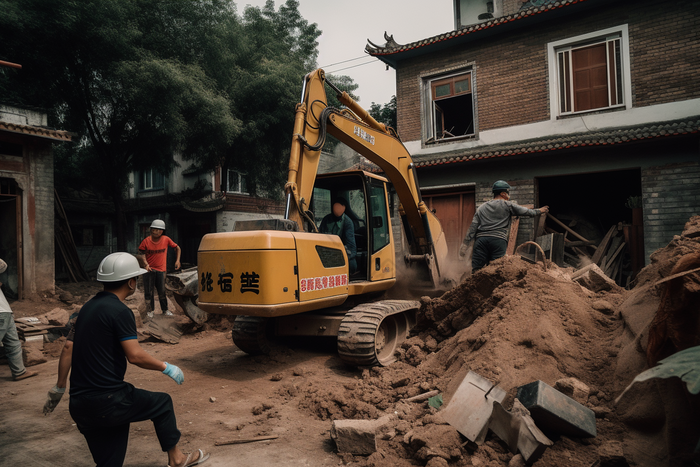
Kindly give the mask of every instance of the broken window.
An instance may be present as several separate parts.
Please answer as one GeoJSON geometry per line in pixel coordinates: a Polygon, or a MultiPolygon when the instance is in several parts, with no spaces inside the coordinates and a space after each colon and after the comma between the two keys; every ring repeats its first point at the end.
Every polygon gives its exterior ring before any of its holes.
{"type": "Polygon", "coordinates": [[[430,89],[431,126],[429,130],[429,137],[428,142],[445,139],[466,137],[474,135],[474,111],[472,87],[472,72],[429,80],[430,89]]]}
{"type": "Polygon", "coordinates": [[[626,28],[615,28],[599,35],[591,34],[565,41],[559,41],[555,44],[549,44],[553,53],[550,57],[555,56],[549,65],[556,71],[556,100],[558,104],[556,111],[558,115],[624,106],[627,103],[625,97],[628,85],[629,69],[626,65],[628,54],[626,47],[626,28]]]}

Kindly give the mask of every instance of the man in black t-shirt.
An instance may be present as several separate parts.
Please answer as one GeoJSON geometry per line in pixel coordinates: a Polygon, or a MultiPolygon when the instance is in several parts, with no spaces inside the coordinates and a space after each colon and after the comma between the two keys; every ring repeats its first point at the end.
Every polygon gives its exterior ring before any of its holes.
{"type": "Polygon", "coordinates": [[[127,253],[114,253],[102,260],[97,273],[97,280],[103,283],[104,289],[82,307],[60,357],[57,384],[49,392],[44,411],[46,415],[55,408],[64,392],[68,373],[71,382],[69,409],[71,416],[85,438],[97,466],[122,466],[126,453],[130,423],[149,419],[153,422],[162,450],[168,454],[168,466],[193,466],[203,462],[210,456],[200,450],[185,455],[177,446],[180,439],[171,397],[166,393],[152,392],[136,388],[123,380],[128,362],[145,369],[161,371],[181,385],[184,380],[183,373],[178,367],[154,358],[139,346],[133,312],[121,302],[136,290],[136,277],[147,271],[139,267],[136,257],[127,253]]]}

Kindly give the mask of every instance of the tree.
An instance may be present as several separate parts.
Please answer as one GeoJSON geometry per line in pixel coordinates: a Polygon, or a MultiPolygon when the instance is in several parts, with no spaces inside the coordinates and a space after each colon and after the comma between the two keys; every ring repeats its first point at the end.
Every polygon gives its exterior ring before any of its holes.
{"type": "Polygon", "coordinates": [[[373,102],[370,107],[369,112],[372,117],[379,122],[387,125],[395,129],[397,126],[397,107],[396,96],[394,95],[390,100],[390,102],[382,106],[373,102]]]}
{"type": "Polygon", "coordinates": [[[226,97],[204,71],[207,60],[218,59],[207,46],[208,37],[217,36],[221,28],[236,20],[226,1],[193,2],[186,0],[155,2],[135,0],[4,0],[0,8],[13,13],[0,19],[3,58],[23,64],[23,71],[5,77],[5,87],[14,91],[10,96],[15,103],[48,108],[52,124],[80,134],[71,169],[81,174],[85,184],[92,186],[113,200],[117,215],[118,248],[124,249],[123,197],[131,171],[151,168],[166,173],[172,168],[174,151],[181,151],[186,157],[196,159],[226,148],[240,129],[240,123],[232,116],[226,97]]]}
{"type": "Polygon", "coordinates": [[[122,217],[123,197],[133,171],[155,169],[167,175],[174,163],[172,156],[175,150],[205,169],[222,164],[246,170],[253,175],[253,184],[267,189],[284,178],[283,150],[289,145],[294,109],[305,68],[315,64],[318,29],[300,17],[297,0],[289,0],[275,12],[272,0],[262,9],[247,8],[242,18],[237,16],[235,5],[229,0],[0,0],[0,39],[3,43],[0,59],[23,64],[23,70],[0,71],[0,84],[5,102],[48,109],[51,125],[79,133],[74,149],[59,151],[59,171],[66,167],[63,180],[79,180],[113,199],[117,213],[118,248],[125,248],[122,217]]]}
{"type": "Polygon", "coordinates": [[[234,113],[243,123],[242,128],[225,154],[224,166],[246,172],[249,192],[281,197],[288,169],[288,155],[291,142],[295,107],[298,103],[304,75],[316,67],[317,49],[317,39],[321,32],[315,23],[309,24],[298,12],[299,1],[288,0],[275,12],[273,0],[268,0],[264,7],[246,7],[242,17],[241,32],[235,45],[238,51],[237,60],[231,71],[229,84],[223,86],[235,107],[234,113]]]}

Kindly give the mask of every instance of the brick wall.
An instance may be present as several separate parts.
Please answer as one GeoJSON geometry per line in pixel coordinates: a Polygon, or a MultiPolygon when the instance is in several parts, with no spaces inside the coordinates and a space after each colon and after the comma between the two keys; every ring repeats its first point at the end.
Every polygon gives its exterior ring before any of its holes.
{"type": "Polygon", "coordinates": [[[678,0],[670,9],[665,2],[645,1],[616,2],[612,7],[599,8],[532,27],[495,36],[401,62],[397,70],[398,130],[405,141],[421,140],[421,78],[446,71],[457,65],[471,65],[476,79],[475,96],[477,103],[478,131],[549,120],[549,106],[546,45],[550,42],[624,24],[629,24],[633,102],[634,106],[639,107],[700,97],[700,81],[697,77],[699,67],[697,58],[700,53],[700,11],[695,0],[678,0]]]}
{"type": "Polygon", "coordinates": [[[694,162],[642,169],[642,182],[645,252],[645,258],[658,249],[665,247],[674,236],[681,233],[685,224],[691,216],[698,214],[697,206],[700,201],[700,163],[694,162]]]}

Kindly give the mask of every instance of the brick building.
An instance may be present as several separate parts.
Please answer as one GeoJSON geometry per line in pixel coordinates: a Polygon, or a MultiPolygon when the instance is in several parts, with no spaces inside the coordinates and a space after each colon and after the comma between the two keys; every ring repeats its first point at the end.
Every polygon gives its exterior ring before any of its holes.
{"type": "Polygon", "coordinates": [[[47,117],[44,113],[0,105],[0,256],[8,265],[7,271],[0,276],[4,291],[9,298],[22,298],[27,295],[54,289],[54,206],[53,143],[71,141],[69,132],[55,130],[47,127],[47,117]]]}
{"type": "MultiPolygon", "coordinates": [[[[385,46],[367,45],[367,52],[396,69],[398,131],[417,165],[424,198],[442,220],[450,248],[457,248],[471,221],[476,206],[491,198],[490,187],[495,180],[504,179],[513,186],[511,198],[522,205],[549,206],[554,217],[583,229],[587,238],[600,239],[612,224],[633,222],[634,202],[640,198],[643,223],[643,261],[649,262],[649,255],[679,234],[689,217],[700,212],[700,44],[700,1],[679,0],[672,3],[649,0],[454,0],[455,30],[402,46],[388,36],[385,46]]],[[[533,219],[522,219],[517,243],[531,239],[534,231],[533,219]]]]}

